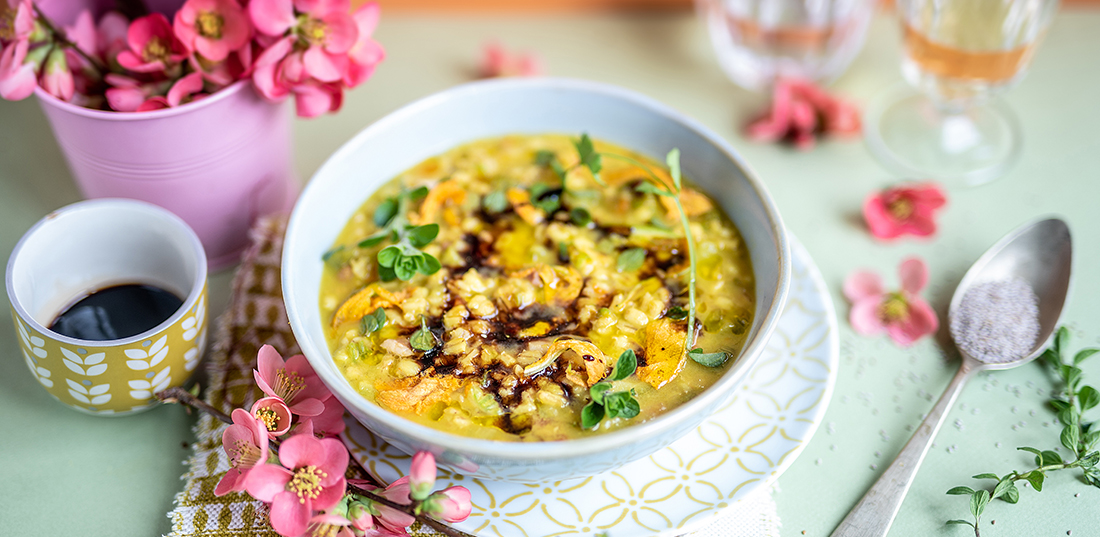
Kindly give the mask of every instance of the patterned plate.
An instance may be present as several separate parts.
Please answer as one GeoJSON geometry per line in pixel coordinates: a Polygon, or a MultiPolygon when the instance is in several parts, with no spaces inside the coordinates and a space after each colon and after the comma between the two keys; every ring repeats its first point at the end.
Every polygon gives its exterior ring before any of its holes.
{"type": "MultiPolygon", "coordinates": [[[[752,491],[771,483],[791,464],[814,433],[825,412],[836,378],[838,363],[838,335],[833,305],[820,273],[802,245],[792,239],[792,281],[788,301],[779,324],[762,355],[731,402],[701,424],[694,432],[652,455],[610,472],[581,480],[522,484],[474,479],[441,470],[436,488],[462,484],[472,492],[473,513],[456,528],[479,536],[510,537],[552,537],[603,532],[613,527],[615,537],[678,535],[699,528],[752,491]]],[[[350,418],[345,436],[354,459],[385,483],[406,475],[411,457],[388,445],[350,418]]]]}

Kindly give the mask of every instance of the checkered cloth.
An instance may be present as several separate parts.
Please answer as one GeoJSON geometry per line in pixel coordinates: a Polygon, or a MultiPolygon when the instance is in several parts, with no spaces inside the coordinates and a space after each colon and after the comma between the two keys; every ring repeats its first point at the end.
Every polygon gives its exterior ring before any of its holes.
{"type": "MultiPolygon", "coordinates": [[[[206,402],[228,414],[235,408],[248,408],[264,394],[256,387],[253,376],[258,349],[265,344],[273,345],[285,358],[300,352],[287,320],[281,293],[280,266],[286,220],[283,216],[261,219],[250,233],[252,241],[234,278],[228,309],[218,320],[216,341],[206,366],[209,382],[205,395],[206,402]]],[[[169,515],[173,527],[169,537],[279,537],[269,524],[267,506],[242,492],[219,497],[214,495],[215,487],[230,466],[221,444],[221,436],[227,425],[204,413],[195,426],[196,441],[184,476],[185,486],[175,499],[175,507],[169,515]]],[[[728,515],[696,533],[695,537],[769,537],[778,536],[779,519],[769,490],[764,490],[734,505],[728,515]]],[[[414,537],[439,536],[435,531],[415,525],[411,532],[414,537]]],[[[360,468],[349,468],[349,476],[364,478],[360,468]]]]}

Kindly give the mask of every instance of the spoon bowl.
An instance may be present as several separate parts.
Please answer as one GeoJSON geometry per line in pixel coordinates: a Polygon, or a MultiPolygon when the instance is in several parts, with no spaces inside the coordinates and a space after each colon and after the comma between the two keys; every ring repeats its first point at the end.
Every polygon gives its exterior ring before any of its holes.
{"type": "Polygon", "coordinates": [[[1069,291],[1072,260],[1072,243],[1070,231],[1066,223],[1058,218],[1045,218],[1022,225],[1005,236],[992,246],[972,265],[958,285],[950,303],[948,314],[949,326],[953,324],[963,298],[968,290],[983,284],[1019,278],[1027,282],[1039,300],[1039,334],[1028,354],[1018,359],[999,363],[981,362],[969,356],[960,347],[959,352],[965,359],[971,359],[980,364],[982,369],[999,370],[1015,367],[1033,359],[1039,355],[1056,329],[1069,291]]]}
{"type": "Polygon", "coordinates": [[[1070,232],[1065,222],[1057,218],[1045,218],[1019,227],[998,241],[973,264],[955,290],[949,308],[949,325],[953,321],[967,292],[981,284],[1023,279],[1039,299],[1039,332],[1028,354],[1005,362],[983,362],[959,349],[962,360],[959,370],[913,436],[886,470],[835,530],[831,537],[882,537],[887,534],[918,469],[954,402],[968,379],[980,370],[1000,370],[1019,366],[1035,358],[1045,346],[1058,324],[1070,288],[1072,257],[1072,244],[1070,232]]]}

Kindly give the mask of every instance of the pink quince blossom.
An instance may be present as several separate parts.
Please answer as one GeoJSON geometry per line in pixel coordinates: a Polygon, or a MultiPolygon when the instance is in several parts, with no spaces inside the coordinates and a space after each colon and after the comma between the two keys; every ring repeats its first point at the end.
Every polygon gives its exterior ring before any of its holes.
{"type": "Polygon", "coordinates": [[[935,212],[947,203],[944,191],[934,183],[898,185],[869,195],[863,206],[863,215],[872,235],[879,239],[890,240],[906,234],[924,237],[934,234],[936,230],[935,212]]]}
{"type": "Polygon", "coordinates": [[[938,328],[938,319],[935,312],[918,293],[926,286],[929,277],[927,265],[921,258],[914,257],[904,260],[898,267],[901,289],[893,292],[884,291],[881,278],[876,274],[868,271],[855,271],[844,281],[843,293],[852,303],[849,319],[854,331],[865,336],[875,335],[884,331],[900,346],[909,346],[926,335],[935,333],[938,328]]]}
{"type": "Polygon", "coordinates": [[[424,451],[418,451],[413,457],[411,463],[411,468],[409,474],[409,480],[410,498],[417,500],[423,500],[427,498],[431,495],[435,484],[437,471],[434,457],[430,452],[424,451]]]}
{"type": "Polygon", "coordinates": [[[252,37],[252,26],[245,11],[236,0],[189,0],[176,12],[173,28],[176,36],[189,48],[209,60],[216,62],[224,61],[230,53],[244,47],[252,37]]]}
{"type": "Polygon", "coordinates": [[[289,432],[292,424],[292,416],[290,410],[282,399],[278,397],[265,397],[255,402],[252,407],[250,413],[264,424],[271,439],[275,439],[289,432]]]}
{"type": "Polygon", "coordinates": [[[539,76],[543,72],[541,59],[533,53],[511,54],[500,43],[492,42],[485,45],[483,49],[483,55],[480,67],[480,77],[487,78],[517,76],[526,77],[539,76]]]}
{"type": "Polygon", "coordinates": [[[117,62],[124,68],[139,73],[155,73],[165,71],[185,60],[191,52],[186,45],[176,37],[169,21],[163,14],[154,13],[134,20],[130,25],[127,34],[127,42],[128,48],[118,53],[117,62]]]}
{"type": "Polygon", "coordinates": [[[271,504],[270,518],[273,528],[282,535],[297,536],[307,531],[314,511],[324,511],[333,507],[341,500],[346,490],[345,472],[349,461],[348,451],[340,441],[335,439],[318,439],[310,435],[297,434],[292,436],[281,444],[279,451],[280,465],[266,464],[255,466],[246,477],[245,487],[249,494],[258,499],[271,504]]]}
{"type": "Polygon", "coordinates": [[[0,97],[12,101],[24,99],[33,93],[37,80],[37,73],[38,67],[34,61],[28,61],[29,41],[22,40],[7,44],[0,53],[0,97]]]}
{"type": "Polygon", "coordinates": [[[359,40],[358,25],[350,12],[350,0],[258,0],[251,0],[248,11],[257,30],[270,36],[282,36],[291,30],[299,44],[306,47],[303,56],[303,62],[307,75],[321,82],[338,82],[344,77],[349,65],[348,53],[359,40]]]}
{"type": "Polygon", "coordinates": [[[257,368],[254,372],[254,378],[259,388],[268,396],[278,398],[285,402],[292,413],[304,416],[317,416],[325,410],[324,401],[331,397],[331,394],[317,376],[304,355],[294,355],[285,362],[280,354],[270,345],[265,345],[258,351],[257,368]]]}
{"type": "Polygon", "coordinates": [[[170,86],[171,82],[167,80],[149,83],[142,83],[135,79],[126,76],[113,73],[109,73],[103,78],[111,87],[105,91],[105,96],[111,109],[121,112],[136,112],[146,102],[154,96],[164,94],[170,86]]]}
{"type": "Polygon", "coordinates": [[[42,76],[41,85],[46,92],[66,102],[72,100],[75,88],[74,78],[67,59],[65,50],[61,48],[54,48],[48,56],[42,76]]]}
{"type": "Polygon", "coordinates": [[[468,517],[472,511],[471,494],[467,488],[460,486],[454,486],[433,494],[426,499],[423,505],[426,512],[449,523],[463,522],[468,517]]]}
{"type": "Polygon", "coordinates": [[[233,423],[223,433],[222,438],[223,448],[228,456],[231,467],[219,482],[214,492],[217,497],[233,492],[245,491],[245,480],[251,469],[267,461],[269,453],[268,444],[269,440],[265,425],[243,409],[238,408],[233,411],[232,416],[233,423]]]}
{"type": "Polygon", "coordinates": [[[798,148],[804,150],[812,149],[815,143],[815,136],[821,134],[853,137],[860,133],[860,121],[858,109],[852,104],[831,95],[810,81],[786,78],[781,78],[775,81],[771,108],[766,114],[747,125],[747,135],[756,141],[769,142],[789,140],[798,148]]]}

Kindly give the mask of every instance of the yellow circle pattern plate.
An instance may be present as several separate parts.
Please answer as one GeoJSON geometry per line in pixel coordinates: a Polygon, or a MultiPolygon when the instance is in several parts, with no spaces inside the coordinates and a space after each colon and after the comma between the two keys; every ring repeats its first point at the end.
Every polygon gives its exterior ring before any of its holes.
{"type": "MultiPolygon", "coordinates": [[[[792,284],[782,317],[765,350],[732,399],[693,432],[663,450],[604,474],[580,480],[525,484],[475,479],[440,469],[437,488],[462,484],[472,492],[473,511],[468,519],[455,527],[481,537],[552,537],[595,534],[608,531],[616,537],[678,535],[700,528],[745,495],[774,481],[795,459],[820,425],[835,383],[838,365],[838,331],[833,305],[823,279],[804,247],[792,238],[792,284]]],[[[408,473],[411,458],[369,432],[349,417],[344,437],[354,459],[383,482],[391,482],[408,473]]]]}

